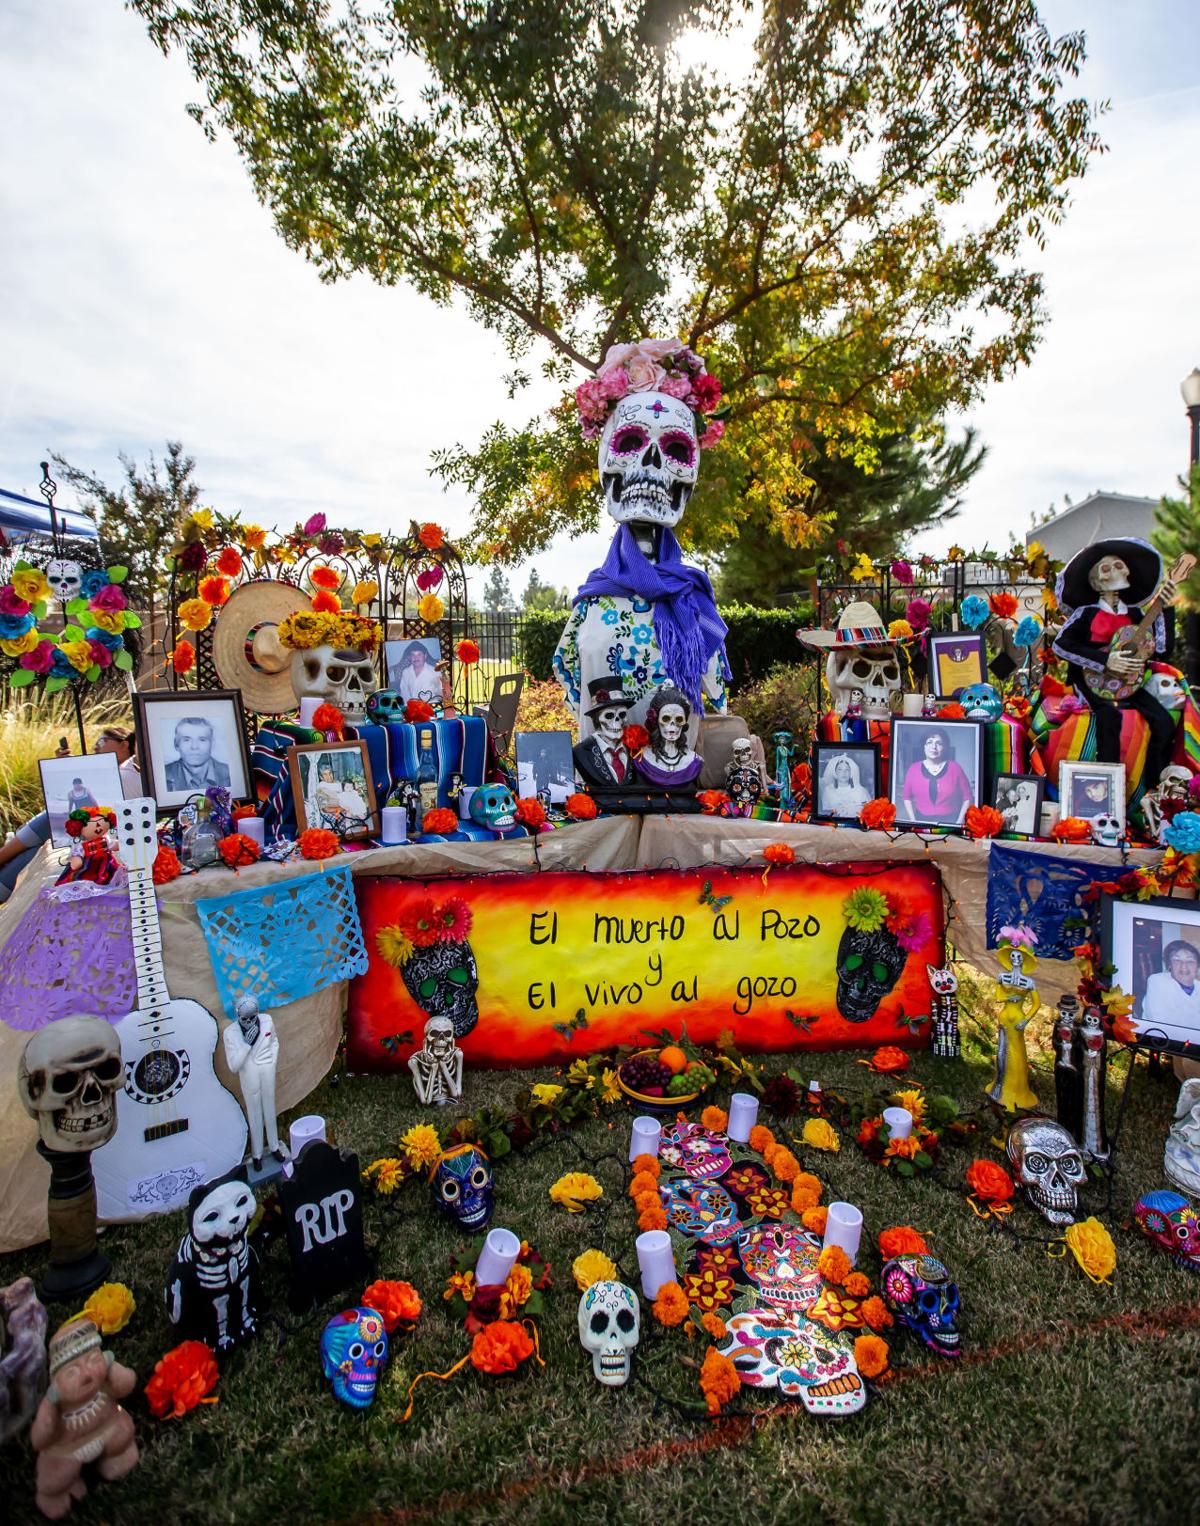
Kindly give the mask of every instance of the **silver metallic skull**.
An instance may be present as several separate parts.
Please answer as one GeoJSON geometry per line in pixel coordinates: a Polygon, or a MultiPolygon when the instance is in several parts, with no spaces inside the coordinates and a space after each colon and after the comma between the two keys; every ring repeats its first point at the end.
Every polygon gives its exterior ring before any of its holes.
{"type": "Polygon", "coordinates": [[[594,1377],[605,1386],[621,1386],[627,1382],[631,1372],[632,1354],[639,1341],[639,1300],[631,1288],[617,1281],[599,1280],[588,1287],[582,1294],[578,1309],[579,1336],[584,1349],[592,1355],[594,1377]]]}
{"type": "Polygon", "coordinates": [[[893,697],[899,694],[901,686],[900,664],[894,654],[871,655],[868,651],[854,648],[831,651],[826,662],[826,678],[835,712],[841,715],[846,714],[856,690],[861,694],[861,714],[865,719],[886,720],[893,710],[893,697]]]}
{"type": "Polygon", "coordinates": [[[49,1149],[71,1153],[96,1150],[110,1140],[116,1128],[116,1093],[123,1083],[124,1070],[119,1039],[108,1021],[88,1014],[59,1019],[36,1032],[25,1047],[18,1069],[17,1087],[26,1110],[38,1125],[41,1142],[49,1149]]]}
{"type": "Polygon", "coordinates": [[[700,452],[695,419],[688,405],[661,392],[632,393],[617,404],[603,429],[598,450],[600,476],[608,511],[616,522],[674,527],[682,516],[697,481],[700,452]]]}
{"type": "Polygon", "coordinates": [[[1077,1208],[1077,1188],[1087,1179],[1082,1155],[1070,1133],[1056,1121],[1039,1117],[1026,1117],[1017,1121],[1010,1131],[1006,1145],[1009,1159],[1030,1203],[1053,1225],[1066,1225],[1075,1221],[1077,1208]]]}
{"type": "Polygon", "coordinates": [[[357,649],[336,649],[326,644],[292,653],[291,682],[295,698],[316,697],[337,707],[350,724],[359,725],[366,721],[368,700],[378,687],[374,660],[369,654],[357,649]]]}
{"type": "Polygon", "coordinates": [[[45,574],[52,595],[64,607],[81,594],[82,566],[77,561],[65,559],[51,559],[46,565],[45,574]]]}

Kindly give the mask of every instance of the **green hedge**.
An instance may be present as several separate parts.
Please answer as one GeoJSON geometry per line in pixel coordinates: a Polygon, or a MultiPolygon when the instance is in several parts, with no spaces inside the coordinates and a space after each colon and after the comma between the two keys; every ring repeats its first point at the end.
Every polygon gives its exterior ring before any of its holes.
{"type": "MultiPolygon", "coordinates": [[[[803,653],[795,637],[796,628],[813,624],[813,605],[806,603],[787,609],[762,609],[745,605],[721,606],[720,613],[728,626],[727,650],[733,675],[731,691],[735,693],[765,677],[777,663],[798,661],[803,653]]],[[[536,678],[545,679],[552,677],[552,657],[568,615],[562,610],[534,612],[520,617],[517,624],[520,659],[527,670],[536,678]]]]}

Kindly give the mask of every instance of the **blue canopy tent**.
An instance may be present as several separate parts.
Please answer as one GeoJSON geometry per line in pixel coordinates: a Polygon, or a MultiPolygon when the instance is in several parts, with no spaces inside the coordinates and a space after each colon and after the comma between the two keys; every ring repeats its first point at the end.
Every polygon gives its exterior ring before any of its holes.
{"type": "MultiPolygon", "coordinates": [[[[0,527],[9,541],[18,541],[35,534],[49,536],[53,533],[50,512],[46,504],[0,488],[0,527]]],[[[54,515],[59,533],[81,539],[98,540],[98,532],[93,522],[82,514],[55,507],[54,515]]]]}

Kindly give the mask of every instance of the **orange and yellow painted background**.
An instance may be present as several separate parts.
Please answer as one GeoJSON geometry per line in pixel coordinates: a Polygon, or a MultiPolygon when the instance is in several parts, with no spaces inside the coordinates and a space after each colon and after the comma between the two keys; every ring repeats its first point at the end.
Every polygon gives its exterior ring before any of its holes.
{"type": "Polygon", "coordinates": [[[469,941],[479,967],[478,1024],[461,1043],[467,1063],[483,1067],[530,1066],[642,1040],[643,1030],[686,1029],[693,1040],[710,1043],[728,1029],[743,1050],[830,1049],[928,1043],[928,1024],[915,1039],[897,1018],[923,1016],[931,1010],[926,964],[944,964],[944,926],[940,875],[931,863],[868,869],[795,867],[772,869],[764,886],[760,870],[695,870],[605,874],[569,872],[483,876],[430,881],[365,876],[355,882],[370,965],[350,986],[347,1063],[352,1072],[400,1070],[421,1040],[425,1014],[410,997],[398,970],[378,956],[377,931],[396,922],[415,898],[460,896],[472,910],[469,941]],[[851,890],[867,883],[913,911],[925,911],[932,929],[927,945],[910,953],[899,980],[869,1022],[846,1022],[836,1010],[837,950],[845,925],[842,903],[851,890]],[[581,1010],[587,1027],[570,1025],[581,1010]]]}

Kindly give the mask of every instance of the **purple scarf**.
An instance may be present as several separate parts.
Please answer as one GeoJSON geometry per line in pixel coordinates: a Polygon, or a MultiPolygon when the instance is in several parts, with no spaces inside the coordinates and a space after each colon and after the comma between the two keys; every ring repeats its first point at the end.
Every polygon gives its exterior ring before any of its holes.
{"type": "Polygon", "coordinates": [[[620,525],[602,566],[593,570],[572,601],[603,596],[637,597],[652,603],[654,628],[665,674],[686,694],[698,713],[702,708],[701,680],[714,653],[722,651],[727,628],[717,611],[709,577],[702,569],[684,563],[679,545],[671,529],[661,529],[658,563],[650,562],[641,550],[629,525],[620,525]]]}

